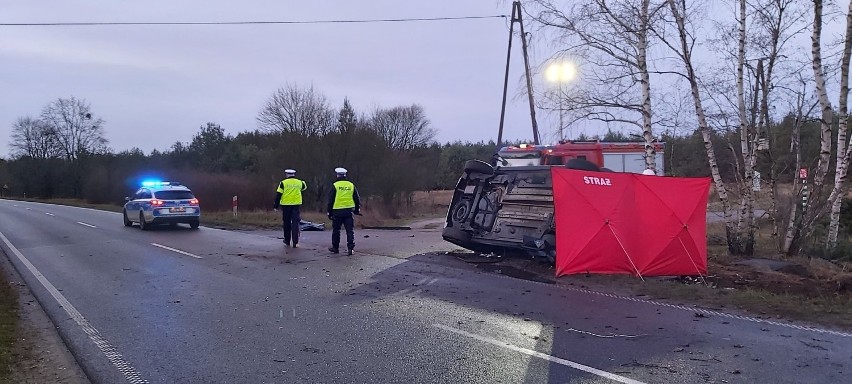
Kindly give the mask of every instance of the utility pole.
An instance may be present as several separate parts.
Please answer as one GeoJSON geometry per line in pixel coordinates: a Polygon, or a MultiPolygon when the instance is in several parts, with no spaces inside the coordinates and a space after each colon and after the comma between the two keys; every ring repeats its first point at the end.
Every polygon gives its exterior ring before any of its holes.
{"type": "Polygon", "coordinates": [[[558,96],[559,100],[559,129],[560,143],[564,141],[564,134],[563,129],[564,131],[563,114],[563,106],[562,83],[561,78],[558,85],[559,92],[558,96]]]}
{"type": "Polygon", "coordinates": [[[510,23],[509,38],[505,71],[501,112],[498,135],[497,146],[501,147],[504,125],[510,64],[512,43],[515,23],[519,24],[521,34],[522,50],[525,68],[525,73],[530,111],[531,122],[533,134],[534,144],[540,145],[539,132],[535,115],[535,109],[531,75],[528,55],[527,38],[524,28],[522,16],[522,10],[520,1],[514,1],[512,11],[510,23]]]}

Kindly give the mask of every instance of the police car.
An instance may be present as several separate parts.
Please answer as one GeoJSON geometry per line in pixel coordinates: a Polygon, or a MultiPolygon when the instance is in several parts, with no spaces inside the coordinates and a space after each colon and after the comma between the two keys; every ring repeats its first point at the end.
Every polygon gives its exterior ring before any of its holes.
{"type": "Polygon", "coordinates": [[[126,202],[123,211],[124,226],[130,227],[137,222],[142,230],[146,230],[156,224],[173,224],[184,223],[189,224],[191,228],[195,229],[199,227],[201,213],[199,203],[189,188],[177,182],[145,181],[133,196],[125,198],[126,202]]]}

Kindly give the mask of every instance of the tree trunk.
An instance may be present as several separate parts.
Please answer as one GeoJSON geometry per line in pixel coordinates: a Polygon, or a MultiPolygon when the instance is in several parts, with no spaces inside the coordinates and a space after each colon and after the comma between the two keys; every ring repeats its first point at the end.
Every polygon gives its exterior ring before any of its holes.
{"type": "Polygon", "coordinates": [[[754,200],[752,187],[754,179],[754,146],[752,142],[751,128],[746,113],[746,107],[744,85],[746,34],[746,0],[739,0],[740,8],[738,18],[739,33],[738,38],[737,71],[736,83],[737,91],[737,98],[740,135],[740,141],[744,172],[742,182],[740,186],[741,194],[741,205],[736,229],[739,234],[745,234],[744,238],[739,236],[741,243],[733,245],[737,250],[736,254],[750,254],[749,250],[753,251],[753,226],[754,218],[752,205],[754,200]]]}
{"type": "Polygon", "coordinates": [[[798,247],[794,246],[800,234],[800,220],[797,214],[798,212],[799,199],[802,194],[802,183],[807,181],[799,178],[798,171],[801,167],[800,129],[804,118],[804,108],[806,97],[806,86],[803,86],[802,94],[797,95],[797,112],[796,119],[791,134],[791,143],[790,147],[791,153],[795,153],[795,162],[792,197],[789,213],[789,217],[786,228],[785,235],[781,244],[780,251],[786,255],[791,256],[796,253],[798,247]]]}
{"type": "Polygon", "coordinates": [[[645,168],[656,170],[656,152],[654,146],[654,138],[652,128],[651,97],[650,79],[647,62],[647,52],[649,25],[649,12],[650,0],[643,0],[640,12],[640,22],[641,26],[638,36],[638,42],[637,63],[641,78],[642,98],[643,136],[645,143],[645,168]]]}
{"type": "Polygon", "coordinates": [[[814,176],[813,182],[814,186],[814,194],[819,196],[828,172],[831,152],[832,136],[831,122],[833,118],[832,107],[827,94],[824,72],[821,54],[821,41],[823,6],[823,0],[814,0],[814,20],[812,36],[812,64],[816,89],[821,110],[820,129],[820,152],[817,170],[814,176]]]}
{"type": "Polygon", "coordinates": [[[849,162],[849,155],[847,145],[848,106],[850,58],[852,54],[852,2],[850,2],[847,14],[847,20],[843,54],[841,64],[841,78],[839,100],[839,121],[837,137],[836,168],[833,188],[830,197],[831,204],[830,221],[826,248],[830,250],[836,247],[839,229],[840,212],[842,204],[843,186],[846,179],[849,162]]]}
{"type": "Polygon", "coordinates": [[[686,77],[689,83],[699,126],[703,139],[713,180],[722,205],[726,226],[726,235],[729,251],[734,251],[733,246],[739,243],[739,235],[736,230],[730,210],[730,204],[725,184],[721,177],[713,146],[711,130],[707,121],[701,98],[699,84],[691,58],[691,45],[688,39],[684,18],[685,16],[678,7],[677,0],[667,0],[676,23],[680,45],[678,54],[682,60],[687,73],[686,77]]]}

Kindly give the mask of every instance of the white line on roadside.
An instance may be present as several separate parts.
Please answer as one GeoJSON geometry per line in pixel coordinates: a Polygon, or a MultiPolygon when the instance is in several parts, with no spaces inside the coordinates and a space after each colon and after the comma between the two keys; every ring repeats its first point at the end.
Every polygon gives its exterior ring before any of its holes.
{"type": "Polygon", "coordinates": [[[149,382],[142,378],[140,373],[124,359],[120,352],[93,327],[89,322],[58,290],[11,242],[0,231],[0,238],[17,258],[19,259],[44,287],[64,310],[82,329],[89,338],[101,351],[107,358],[124,376],[131,384],[146,384],[149,382]]]}
{"type": "Polygon", "coordinates": [[[88,227],[93,228],[97,228],[96,226],[82,222],[75,222],[78,224],[88,227]]]}
{"type": "Polygon", "coordinates": [[[518,347],[509,343],[471,333],[441,324],[433,324],[434,327],[497,346],[513,351],[536,357],[552,362],[579,370],[618,382],[628,384],[645,384],[642,382],[591,367],[575,362],[525,348],[518,347]]]}
{"type": "Polygon", "coordinates": [[[188,256],[189,256],[196,258],[201,259],[204,257],[199,256],[183,251],[156,243],[151,243],[153,246],[168,250],[188,256]]]}
{"type": "Polygon", "coordinates": [[[47,212],[45,212],[45,214],[51,216],[56,216],[54,214],[47,212]]]}

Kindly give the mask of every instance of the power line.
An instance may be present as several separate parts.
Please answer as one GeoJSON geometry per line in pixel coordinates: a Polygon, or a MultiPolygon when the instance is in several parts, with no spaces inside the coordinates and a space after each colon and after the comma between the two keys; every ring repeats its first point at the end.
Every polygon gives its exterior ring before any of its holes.
{"type": "Polygon", "coordinates": [[[285,25],[308,24],[348,24],[381,23],[416,22],[439,21],[451,21],[484,19],[507,18],[507,15],[488,15],[484,16],[470,16],[448,17],[420,18],[371,19],[351,20],[314,20],[268,21],[241,21],[201,22],[54,22],[32,23],[0,23],[0,26],[10,27],[33,26],[161,26],[165,25],[186,26],[209,25],[285,25]]]}

